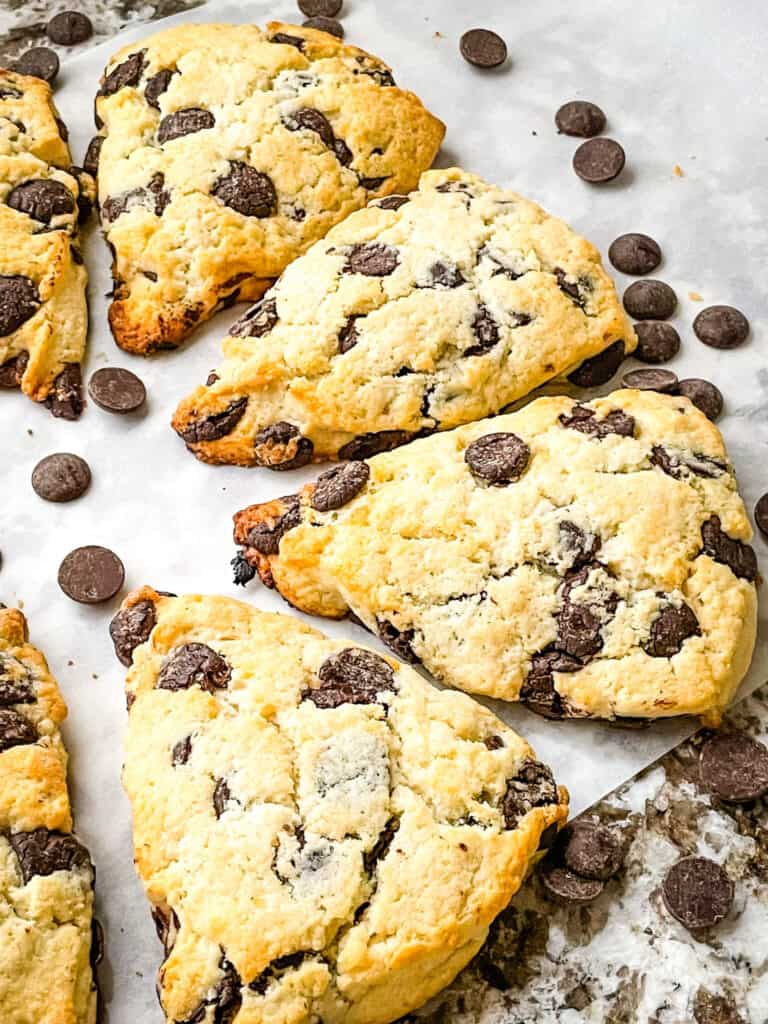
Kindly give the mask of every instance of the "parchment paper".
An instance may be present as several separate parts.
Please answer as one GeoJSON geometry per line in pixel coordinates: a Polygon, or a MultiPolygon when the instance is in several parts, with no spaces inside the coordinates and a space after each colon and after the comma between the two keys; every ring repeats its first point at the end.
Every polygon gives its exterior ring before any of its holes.
{"type": "MultiPolygon", "coordinates": [[[[677,288],[683,349],[671,366],[681,376],[710,377],[725,393],[726,413],[721,422],[749,509],[768,486],[768,367],[765,304],[768,126],[763,56],[758,49],[764,14],[760,3],[689,0],[649,6],[630,0],[594,0],[589,5],[540,0],[531,5],[479,0],[470,5],[429,0],[345,0],[347,38],[390,61],[400,84],[414,89],[450,127],[440,164],[459,164],[533,197],[606,250],[612,238],[625,231],[642,230],[659,239],[666,257],[658,275],[677,288]],[[555,133],[552,116],[560,103],[578,96],[598,102],[609,115],[608,133],[624,143],[629,163],[619,183],[598,189],[580,182],[569,166],[577,141],[555,133]],[[697,342],[689,326],[697,310],[713,302],[731,303],[746,311],[754,329],[749,343],[734,352],[717,352],[697,342]],[[474,24],[497,28],[507,39],[512,60],[502,71],[482,73],[465,64],[456,50],[459,34],[474,24]]],[[[72,604],[57,588],[56,572],[63,555],[79,544],[99,543],[114,549],[126,563],[128,588],[147,582],[165,590],[222,592],[292,615],[274,594],[252,585],[245,594],[230,583],[231,514],[246,503],[289,492],[317,473],[315,469],[286,474],[208,467],[193,459],[167,425],[175,404],[219,361],[219,341],[240,311],[228,310],[202,329],[183,350],[141,361],[117,350],[105,325],[109,254],[94,226],[84,244],[89,268],[92,326],[86,376],[102,365],[127,365],[143,377],[150,393],[146,412],[125,418],[111,416],[90,403],[79,424],[64,423],[16,394],[0,394],[0,467],[4,566],[0,575],[0,600],[25,606],[34,641],[45,651],[71,709],[66,733],[79,829],[95,855],[99,912],[107,933],[107,961],[101,974],[113,1024],[159,1023],[153,976],[161,955],[141,889],[133,874],[128,806],[119,783],[124,723],[123,670],[114,658],[105,628],[119,602],[92,608],[72,604]],[[94,478],[89,494],[74,504],[58,506],[38,500],[29,485],[30,472],[41,456],[71,450],[89,460],[94,478]]],[[[660,723],[649,731],[627,732],[592,723],[548,723],[516,707],[493,706],[526,735],[570,789],[577,812],[651,762],[695,727],[692,721],[660,723]]],[[[170,20],[130,31],[63,66],[56,96],[79,163],[92,131],[92,100],[100,70],[117,47],[176,21],[296,19],[293,3],[250,0],[247,4],[214,3],[170,20]]],[[[763,603],[759,653],[741,694],[768,679],[768,624],[763,603]]],[[[332,635],[376,644],[355,626],[314,621],[332,635]]],[[[756,539],[763,573],[768,575],[768,545],[756,539]]]]}

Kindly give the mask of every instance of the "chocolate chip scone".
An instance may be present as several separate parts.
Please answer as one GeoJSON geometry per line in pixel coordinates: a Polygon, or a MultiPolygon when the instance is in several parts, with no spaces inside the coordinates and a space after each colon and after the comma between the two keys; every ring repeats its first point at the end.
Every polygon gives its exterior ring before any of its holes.
{"type": "Polygon", "coordinates": [[[86,272],[77,244],[78,220],[89,214],[96,191],[91,177],[80,168],[73,167],[67,143],[67,131],[56,110],[49,85],[42,80],[0,69],[0,388],[19,388],[34,401],[46,403],[54,416],[75,420],[83,409],[80,368],[87,335],[86,272]]]}
{"type": "Polygon", "coordinates": [[[145,587],[128,598],[110,627],[118,658],[130,667],[126,683],[129,711],[124,780],[133,809],[135,853],[166,955],[159,977],[159,996],[168,1021],[213,1024],[385,1024],[420,1005],[448,983],[481,947],[492,921],[515,893],[530,866],[567,816],[567,796],[525,741],[483,707],[466,696],[435,690],[409,668],[365,649],[334,641],[297,621],[221,597],[167,597],[145,587]]]}
{"type": "Polygon", "coordinates": [[[67,710],[42,654],[29,643],[26,621],[21,611],[0,607],[0,1020],[5,1024],[96,1024],[98,998],[92,965],[98,961],[101,949],[100,930],[92,918],[94,871],[88,852],[72,834],[72,820],[66,780],[67,756],[58,730],[67,710]]]}
{"type": "Polygon", "coordinates": [[[338,618],[351,612],[403,659],[421,663],[438,678],[467,691],[521,702],[549,717],[653,718],[692,713],[715,725],[748,667],[756,636],[756,555],[747,543],[752,533],[718,429],[688,399],[625,389],[584,405],[565,397],[542,397],[515,413],[418,440],[400,450],[332,468],[297,494],[248,508],[235,515],[235,539],[244,549],[235,560],[237,581],[246,582],[255,573],[302,611],[338,618]]]}
{"type": "Polygon", "coordinates": [[[534,203],[454,168],[424,173],[418,190],[406,196],[390,196],[349,217],[288,268],[274,288],[229,330],[223,365],[178,408],[172,424],[191,450],[204,461],[289,469],[316,459],[361,459],[391,449],[418,435],[463,424],[495,413],[553,377],[575,371],[577,380],[606,366],[609,377],[637,341],[595,247],[534,203]]]}
{"type": "Polygon", "coordinates": [[[314,29],[271,23],[263,30],[253,25],[180,25],[120,50],[107,67],[96,100],[97,135],[89,147],[87,166],[97,172],[102,225],[113,254],[114,297],[108,314],[117,343],[126,350],[145,354],[159,348],[175,347],[216,310],[239,299],[258,299],[287,264],[343,218],[372,198],[411,189],[434,158],[444,134],[444,126],[426,110],[414,94],[397,88],[389,68],[377,58],[314,29]]]}

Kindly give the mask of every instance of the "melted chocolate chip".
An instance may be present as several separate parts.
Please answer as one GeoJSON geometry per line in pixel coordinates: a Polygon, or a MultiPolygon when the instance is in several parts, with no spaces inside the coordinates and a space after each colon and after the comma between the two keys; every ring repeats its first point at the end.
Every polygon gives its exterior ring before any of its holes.
{"type": "Polygon", "coordinates": [[[338,348],[340,354],[344,354],[355,346],[359,340],[356,324],[362,317],[358,315],[353,315],[348,317],[338,336],[338,348]]]}
{"type": "Polygon", "coordinates": [[[671,658],[679,652],[688,638],[702,635],[696,615],[687,604],[683,603],[678,606],[671,604],[664,606],[651,624],[649,640],[642,646],[646,653],[653,657],[671,658]]]}
{"type": "Polygon", "coordinates": [[[66,365],[54,380],[51,390],[46,399],[46,404],[54,418],[60,418],[70,421],[76,420],[81,413],[84,406],[82,395],[82,383],[81,372],[79,364],[72,363],[66,365]]]}
{"type": "Polygon", "coordinates": [[[555,267],[554,272],[557,284],[561,291],[568,296],[575,305],[584,310],[586,302],[586,295],[591,289],[591,284],[588,279],[581,278],[576,281],[569,281],[568,276],[566,271],[559,267],[555,267]]]}
{"type": "Polygon", "coordinates": [[[139,207],[151,210],[155,216],[161,216],[171,200],[170,194],[164,187],[164,175],[160,172],[156,172],[152,177],[146,187],[135,188],[119,195],[107,197],[101,205],[102,220],[112,222],[133,208],[139,207]]]}
{"type": "Polygon", "coordinates": [[[251,308],[231,327],[229,332],[230,336],[249,337],[261,337],[269,333],[278,323],[277,303],[274,297],[263,299],[251,308]]]}
{"type": "Polygon", "coordinates": [[[279,32],[272,36],[269,41],[273,43],[288,45],[294,47],[304,53],[305,39],[285,33],[279,32]]]}
{"type": "Polygon", "coordinates": [[[274,214],[277,209],[277,194],[271,178],[266,174],[245,163],[231,160],[229,173],[216,180],[211,193],[224,204],[238,213],[263,219],[274,214]]]}
{"type": "Polygon", "coordinates": [[[415,637],[415,631],[411,629],[401,631],[388,620],[378,619],[377,624],[378,634],[383,643],[402,660],[411,664],[420,664],[420,659],[413,649],[412,644],[415,637]]]}
{"type": "Polygon", "coordinates": [[[75,208],[75,197],[64,184],[52,179],[30,179],[14,187],[7,197],[6,201],[8,206],[44,224],[49,224],[54,217],[72,213],[75,208]]]}
{"type": "Polygon", "coordinates": [[[215,123],[215,117],[210,111],[199,108],[192,107],[181,109],[164,117],[159,123],[157,135],[158,141],[161,145],[181,137],[214,127],[215,123]]]}
{"type": "Polygon", "coordinates": [[[145,600],[119,611],[112,620],[109,627],[109,631],[117,658],[124,666],[131,666],[134,650],[149,638],[150,634],[156,623],[156,612],[154,602],[145,600]]]}
{"type": "Polygon", "coordinates": [[[710,457],[698,453],[674,452],[660,445],[653,445],[650,459],[651,464],[661,469],[668,475],[676,479],[684,478],[687,471],[704,478],[715,478],[727,471],[727,466],[723,463],[710,457]]]}
{"type": "Polygon", "coordinates": [[[308,438],[304,437],[295,425],[281,421],[263,428],[256,436],[254,442],[254,458],[257,465],[280,471],[302,467],[312,460],[314,448],[313,442],[308,438]]]}
{"type": "Polygon", "coordinates": [[[506,486],[520,479],[527,467],[530,459],[530,447],[514,433],[490,433],[475,440],[468,445],[464,454],[464,461],[469,467],[474,478],[498,487],[506,486]]]}
{"type": "Polygon", "coordinates": [[[225,811],[228,803],[232,800],[232,794],[226,780],[220,778],[216,783],[213,794],[213,801],[214,811],[217,819],[219,819],[225,811]]]}
{"type": "Polygon", "coordinates": [[[243,553],[237,552],[230,562],[233,573],[233,583],[237,586],[246,586],[255,576],[257,571],[248,561],[243,553]]]}
{"type": "Polygon", "coordinates": [[[564,520],[559,523],[559,546],[568,563],[568,569],[576,569],[592,561],[601,547],[601,539],[597,534],[585,531],[573,522],[564,520]]]}
{"type": "Polygon", "coordinates": [[[231,433],[237,425],[245,412],[249,400],[245,397],[232,400],[227,407],[220,412],[207,415],[204,419],[193,422],[179,432],[184,441],[191,444],[215,441],[231,433]]]}
{"type": "Polygon", "coordinates": [[[758,572],[757,559],[753,548],[739,540],[731,537],[721,529],[721,520],[716,514],[702,524],[701,531],[703,546],[703,553],[720,563],[728,567],[738,577],[752,582],[757,579],[758,572]]]}
{"type": "Polygon", "coordinates": [[[383,277],[392,274],[399,264],[400,258],[398,251],[392,247],[381,243],[362,243],[352,246],[347,256],[344,272],[376,277],[383,277]]]}
{"type": "Polygon", "coordinates": [[[9,837],[9,842],[18,859],[24,884],[28,884],[35,876],[48,876],[57,871],[71,871],[81,868],[89,868],[92,872],[92,864],[87,850],[71,835],[40,828],[33,831],[13,834],[9,837]]]}
{"type": "Polygon", "coordinates": [[[41,303],[37,285],[28,277],[21,275],[0,275],[0,336],[6,336],[13,333],[36,313],[41,303]]]}
{"type": "Polygon", "coordinates": [[[231,670],[226,660],[206,644],[198,643],[189,643],[175,649],[165,660],[159,675],[157,688],[175,691],[198,686],[212,694],[218,689],[226,689],[231,678],[231,670]]]}
{"type": "Polygon", "coordinates": [[[532,808],[558,804],[558,792],[552,772],[547,766],[537,761],[527,760],[518,773],[507,781],[507,787],[502,803],[502,811],[507,829],[514,829],[522,819],[532,808]]]}
{"type": "Polygon", "coordinates": [[[597,418],[595,410],[579,405],[575,405],[569,415],[561,414],[558,421],[565,427],[601,439],[613,434],[630,437],[634,436],[635,420],[621,410],[612,410],[601,419],[597,418]]]}
{"type": "Polygon", "coordinates": [[[325,146],[332,149],[335,141],[335,134],[327,118],[319,111],[313,108],[305,107],[291,113],[283,118],[283,124],[290,131],[308,130],[318,135],[325,146]]]}
{"type": "Polygon", "coordinates": [[[148,79],[144,91],[144,96],[147,103],[152,107],[160,110],[159,97],[167,91],[171,80],[176,71],[169,69],[162,69],[148,79]]]}
{"type": "Polygon", "coordinates": [[[520,692],[520,701],[533,712],[547,718],[558,719],[570,717],[571,712],[567,704],[555,688],[553,672],[575,672],[583,667],[581,661],[551,647],[533,655],[529,672],[520,692]]]}
{"type": "Polygon", "coordinates": [[[29,359],[27,351],[23,351],[8,360],[0,366],[0,387],[12,389],[20,387],[29,359]]]}
{"type": "Polygon", "coordinates": [[[358,175],[359,186],[367,191],[376,191],[389,179],[388,175],[376,177],[366,177],[358,175]]]}
{"type": "Polygon", "coordinates": [[[145,67],[145,55],[146,51],[142,50],[129,56],[126,60],[114,68],[103,80],[98,95],[107,96],[114,94],[122,88],[128,86],[137,86],[145,67]]]}
{"type": "Polygon", "coordinates": [[[96,135],[90,141],[88,145],[83,163],[84,170],[95,178],[97,177],[100,154],[105,138],[103,135],[96,135]]]}
{"type": "Polygon", "coordinates": [[[187,764],[191,755],[192,749],[192,743],[191,736],[186,736],[175,744],[172,749],[171,764],[175,767],[187,764]]]}
{"type": "Polygon", "coordinates": [[[348,442],[339,449],[338,456],[339,460],[346,460],[355,461],[369,458],[377,454],[390,451],[411,440],[414,436],[407,431],[399,430],[389,430],[376,433],[370,433],[361,435],[348,442]]]}
{"type": "Polygon", "coordinates": [[[250,990],[254,991],[261,995],[265,994],[271,982],[281,976],[287,971],[299,967],[307,957],[306,952],[301,951],[277,958],[270,963],[248,986],[250,990]]]}
{"type": "Polygon", "coordinates": [[[375,201],[371,205],[385,210],[395,211],[399,209],[404,205],[409,202],[409,197],[405,195],[394,195],[394,194],[375,201]]]}
{"type": "Polygon", "coordinates": [[[0,710],[0,752],[15,746],[33,744],[37,742],[38,737],[36,728],[30,720],[20,713],[13,709],[0,710]]]}
{"type": "Polygon", "coordinates": [[[264,519],[251,529],[246,540],[247,546],[265,555],[273,555],[278,553],[280,542],[285,533],[299,525],[301,521],[301,508],[300,501],[297,495],[292,495],[279,499],[285,507],[285,511],[276,517],[270,516],[264,519]]]}
{"type": "Polygon", "coordinates": [[[452,289],[459,287],[467,282],[461,272],[455,264],[445,261],[437,261],[429,268],[430,287],[452,289]]]}
{"type": "Polygon", "coordinates": [[[581,363],[579,367],[568,375],[567,379],[578,387],[587,388],[600,386],[608,382],[617,372],[624,358],[625,351],[624,342],[620,340],[613,343],[601,352],[581,363]]]}
{"type": "Polygon", "coordinates": [[[464,350],[463,356],[471,356],[483,354],[489,351],[499,342],[500,337],[498,325],[492,315],[486,307],[479,306],[472,323],[472,330],[477,343],[464,350]]]}
{"type": "Polygon", "coordinates": [[[360,461],[354,461],[333,468],[323,473],[318,479],[310,501],[313,508],[322,512],[328,512],[340,508],[349,502],[365,487],[370,475],[370,469],[367,463],[360,461]]]}
{"type": "Polygon", "coordinates": [[[302,698],[311,700],[318,708],[332,709],[344,704],[374,704],[382,691],[396,691],[393,669],[384,659],[372,652],[359,648],[347,648],[325,659],[318,672],[320,687],[307,689],[302,698]]]}
{"type": "Polygon", "coordinates": [[[25,668],[22,678],[15,678],[9,674],[9,662],[13,662],[15,666],[22,668],[21,663],[8,657],[0,656],[0,708],[8,708],[18,704],[32,704],[36,702],[36,695],[32,680],[25,668]]]}

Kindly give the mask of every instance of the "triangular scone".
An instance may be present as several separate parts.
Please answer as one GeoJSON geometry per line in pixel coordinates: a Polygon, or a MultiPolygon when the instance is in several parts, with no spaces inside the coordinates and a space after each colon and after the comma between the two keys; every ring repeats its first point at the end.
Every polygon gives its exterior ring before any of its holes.
{"type": "Polygon", "coordinates": [[[289,268],[266,297],[235,324],[224,344],[225,362],[178,409],[172,424],[194,453],[204,461],[287,469],[316,460],[365,458],[437,429],[446,429],[494,414],[553,377],[568,373],[588,359],[595,377],[595,356],[610,377],[637,341],[595,247],[531,201],[455,169],[427,172],[411,195],[386,198],[349,217],[289,268]]]}
{"type": "Polygon", "coordinates": [[[515,413],[421,439],[397,451],[331,469],[297,495],[249,508],[235,515],[235,540],[245,548],[235,563],[239,583],[257,572],[300,610],[339,618],[351,612],[403,658],[421,662],[435,677],[467,691],[522,702],[550,717],[659,717],[694,713],[714,725],[748,668],[756,633],[756,553],[748,546],[751,530],[722,438],[714,425],[685,398],[623,389],[584,405],[565,397],[540,398],[515,413]]]}
{"type": "Polygon", "coordinates": [[[101,221],[113,254],[114,298],[108,315],[117,343],[126,350],[145,354],[159,348],[175,347],[216,310],[239,299],[258,299],[288,263],[349,213],[364,206],[370,198],[413,188],[439,149],[445,130],[412,93],[397,88],[389,68],[378,59],[323,32],[271,22],[264,31],[253,25],[187,24],[168,29],[119,51],[106,69],[96,101],[97,135],[90,145],[87,166],[97,168],[101,221]]]}
{"type": "Polygon", "coordinates": [[[67,131],[54,106],[50,87],[43,80],[0,69],[0,388],[19,388],[34,401],[47,403],[54,416],[75,420],[82,410],[80,365],[84,354],[87,330],[86,271],[77,246],[78,218],[89,214],[95,194],[93,181],[82,169],[73,167],[67,143],[67,131]]]}
{"type": "Polygon", "coordinates": [[[20,610],[0,608],[0,1021],[7,1024],[96,1024],[98,996],[92,966],[100,956],[99,928],[92,920],[94,871],[88,852],[74,837],[66,778],[67,756],[58,730],[67,710],[42,654],[28,642],[27,623],[20,610]]]}
{"type": "Polygon", "coordinates": [[[481,947],[491,923],[519,887],[534,859],[567,817],[567,795],[523,739],[478,703],[463,695],[438,691],[396,660],[329,638],[297,621],[223,597],[163,596],[145,587],[129,596],[110,627],[117,655],[130,668],[126,684],[129,712],[124,781],[133,809],[135,855],[166,953],[157,988],[168,1021],[231,1024],[385,1024],[421,1005],[453,978],[481,947]]]}

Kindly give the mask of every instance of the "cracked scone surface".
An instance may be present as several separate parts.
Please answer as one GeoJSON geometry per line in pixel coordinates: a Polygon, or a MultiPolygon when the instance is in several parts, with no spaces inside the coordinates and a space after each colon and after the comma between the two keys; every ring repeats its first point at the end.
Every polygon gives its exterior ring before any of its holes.
{"type": "MultiPolygon", "coordinates": [[[[42,654],[29,643],[25,617],[16,609],[0,609],[0,1018],[4,1024],[96,1024],[97,996],[91,964],[93,889],[93,869],[87,850],[74,838],[66,777],[67,756],[58,730],[67,710],[42,654]]],[[[94,942],[93,957],[98,959],[98,942],[94,942]]]]}
{"type": "Polygon", "coordinates": [[[235,515],[235,539],[244,549],[235,561],[238,583],[259,572],[262,580],[303,611],[340,618],[350,611],[403,658],[419,661],[439,679],[468,691],[525,703],[550,717],[584,716],[653,718],[688,713],[715,725],[747,669],[755,641],[757,561],[749,542],[751,530],[720,433],[687,399],[625,389],[583,405],[565,397],[540,398],[515,413],[412,442],[401,450],[332,468],[298,494],[245,509],[235,515]]]}
{"type": "Polygon", "coordinates": [[[605,353],[617,364],[637,343],[597,249],[535,203],[459,169],[426,172],[411,195],[387,197],[350,216],[289,267],[268,294],[233,326],[224,344],[224,363],[176,409],[173,426],[195,454],[205,461],[288,469],[315,459],[361,459],[397,446],[419,434],[452,427],[496,413],[543,383],[605,353]]]}
{"type": "Polygon", "coordinates": [[[58,116],[48,84],[39,79],[0,69],[0,388],[19,388],[33,401],[46,402],[54,416],[75,420],[82,410],[80,365],[83,357],[87,335],[86,272],[77,244],[78,217],[89,213],[95,194],[91,176],[72,166],[65,127],[58,116]]]}
{"type": "Polygon", "coordinates": [[[126,684],[129,712],[124,781],[133,809],[136,860],[167,954],[159,975],[159,994],[168,1021],[228,1024],[312,1024],[384,1024],[420,1005],[457,974],[480,947],[493,920],[517,889],[537,853],[542,832],[567,818],[567,796],[521,738],[482,706],[463,695],[437,691],[408,667],[370,651],[330,639],[292,619],[221,597],[165,597],[145,587],[128,598],[110,627],[117,655],[130,668],[126,684]]]}
{"type": "Polygon", "coordinates": [[[217,309],[238,299],[258,299],[289,262],[334,225],[373,197],[414,188],[420,173],[430,165],[444,136],[444,126],[426,110],[414,94],[398,88],[387,65],[367,53],[313,29],[270,23],[264,31],[253,25],[181,25],[118,51],[106,69],[95,104],[99,133],[89,147],[90,163],[97,168],[102,227],[113,252],[114,297],[108,316],[118,345],[139,354],[176,345],[217,309]]]}

